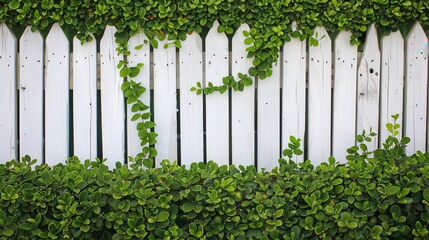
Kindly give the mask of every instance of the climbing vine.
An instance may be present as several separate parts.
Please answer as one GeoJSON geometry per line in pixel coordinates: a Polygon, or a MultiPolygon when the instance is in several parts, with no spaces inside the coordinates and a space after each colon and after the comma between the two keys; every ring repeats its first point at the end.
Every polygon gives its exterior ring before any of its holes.
{"type": "MultiPolygon", "coordinates": [[[[337,0],[147,0],[143,1],[117,0],[0,0],[0,20],[13,28],[30,26],[34,29],[47,29],[54,23],[58,23],[71,36],[76,35],[83,42],[92,41],[92,34],[100,36],[106,25],[113,25],[117,28],[116,39],[118,53],[123,53],[125,57],[129,54],[127,44],[129,37],[143,30],[149,41],[143,44],[149,44],[154,48],[158,47],[158,40],[166,40],[180,48],[180,42],[186,39],[187,34],[192,32],[203,33],[213,26],[213,22],[217,20],[221,23],[217,30],[230,35],[243,23],[250,25],[250,31],[244,32],[248,55],[247,57],[254,59],[247,73],[241,73],[236,76],[224,76],[223,85],[217,86],[207,82],[207,87],[200,83],[191,89],[200,94],[209,94],[217,91],[223,93],[230,88],[239,91],[253,84],[252,77],[264,79],[272,75],[272,66],[276,63],[280,47],[294,37],[302,40],[308,39],[310,45],[318,45],[314,30],[315,26],[324,26],[330,35],[335,35],[338,31],[347,30],[353,32],[349,43],[360,46],[362,37],[370,24],[374,24],[383,35],[399,29],[404,35],[417,20],[429,33],[429,2],[425,0],[353,0],[349,1],[337,0]],[[294,21],[296,28],[291,27],[294,21]]],[[[156,141],[156,133],[151,131],[155,124],[150,121],[150,113],[146,104],[141,101],[140,97],[147,89],[132,80],[139,72],[142,65],[130,66],[127,61],[122,61],[118,66],[121,70],[121,76],[127,79],[122,87],[134,114],[131,119],[140,121],[137,127],[143,148],[139,159],[150,159],[156,155],[156,150],[152,146],[156,141]]]]}

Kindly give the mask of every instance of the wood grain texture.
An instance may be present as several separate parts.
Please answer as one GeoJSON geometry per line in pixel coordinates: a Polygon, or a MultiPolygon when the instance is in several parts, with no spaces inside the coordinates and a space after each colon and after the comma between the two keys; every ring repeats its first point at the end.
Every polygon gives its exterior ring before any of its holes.
{"type": "Polygon", "coordinates": [[[268,171],[277,166],[278,166],[278,160],[280,156],[280,138],[281,134],[280,127],[280,64],[273,65],[273,72],[271,76],[263,80],[258,80],[257,98],[257,133],[257,165],[259,170],[264,169],[268,171]]]}
{"type": "Polygon", "coordinates": [[[45,96],[45,162],[50,165],[54,165],[60,163],[64,163],[69,155],[69,80],[69,57],[70,53],[68,40],[64,33],[58,24],[54,24],[49,33],[46,40],[46,45],[45,96]]]}
{"type": "Polygon", "coordinates": [[[123,55],[118,55],[116,49],[117,46],[114,35],[116,31],[116,28],[111,26],[107,26],[100,43],[100,57],[101,61],[100,65],[101,69],[100,73],[101,81],[100,85],[101,95],[102,139],[103,158],[107,158],[106,163],[113,170],[117,161],[124,163],[125,151],[125,115],[124,96],[121,87],[123,80],[119,73],[117,66],[120,60],[123,60],[123,55]]]}
{"type": "MultiPolygon", "coordinates": [[[[287,149],[290,141],[290,135],[301,139],[301,149],[304,151],[306,115],[306,64],[307,60],[306,45],[306,40],[302,41],[298,39],[294,38],[289,42],[285,43],[283,50],[283,60],[282,97],[282,137],[282,149],[287,149]]],[[[303,155],[299,156],[295,156],[293,159],[298,162],[304,161],[303,155]]]]}
{"type": "Polygon", "coordinates": [[[427,92],[428,70],[428,50],[427,48],[428,40],[420,24],[418,22],[412,29],[406,41],[406,60],[405,111],[404,135],[410,137],[411,141],[406,148],[406,153],[411,154],[419,150],[424,152],[427,148],[427,107],[427,92]]]}
{"type": "Polygon", "coordinates": [[[308,157],[313,163],[317,165],[327,160],[331,153],[331,80],[331,41],[326,31],[323,27],[317,27],[315,31],[317,32],[319,37],[318,42],[318,46],[309,47],[309,75],[308,98],[308,157]]]}
{"type": "Polygon", "coordinates": [[[174,45],[169,45],[167,49],[163,48],[167,41],[165,40],[159,42],[158,48],[153,50],[154,60],[154,117],[156,125],[155,130],[158,134],[157,144],[155,146],[158,151],[158,155],[156,158],[156,165],[159,166],[162,160],[167,159],[171,161],[177,160],[177,117],[176,84],[176,49],[174,45]]]}
{"type": "Polygon", "coordinates": [[[348,148],[355,145],[356,127],[356,120],[357,82],[356,78],[357,74],[357,47],[350,44],[351,32],[342,32],[335,38],[335,54],[334,58],[335,63],[333,107],[332,132],[332,154],[339,163],[347,163],[346,157],[348,148]]]}
{"type": "MultiPolygon", "coordinates": [[[[358,69],[358,82],[357,119],[357,134],[361,134],[365,130],[367,134],[371,130],[378,134],[379,128],[379,109],[380,87],[380,53],[378,45],[378,41],[376,28],[372,25],[367,33],[363,54],[358,69]]],[[[378,138],[376,135],[371,143],[372,144],[367,144],[370,151],[378,147],[378,138]]]]}
{"type": "MultiPolygon", "coordinates": [[[[217,92],[206,96],[206,125],[207,147],[207,160],[211,160],[215,161],[219,164],[229,164],[229,107],[228,92],[221,94],[217,92]]],[[[205,66],[206,70],[205,81],[207,86],[208,82],[211,82],[215,85],[222,85],[222,78],[228,75],[228,63],[229,59],[228,50],[228,41],[227,36],[223,33],[218,33],[217,30],[219,23],[215,21],[212,28],[209,32],[206,38],[206,57],[205,66]]]]}
{"type": "MultiPolygon", "coordinates": [[[[391,115],[400,114],[397,123],[402,123],[402,119],[404,103],[404,61],[405,57],[404,46],[404,40],[400,32],[398,31],[382,38],[381,44],[382,52],[381,76],[380,119],[380,145],[384,142],[390,134],[387,130],[386,124],[393,122],[391,115]]],[[[402,136],[401,131],[398,137],[402,136]]]]}
{"type": "MultiPolygon", "coordinates": [[[[253,83],[252,85],[247,87],[241,92],[232,92],[232,113],[231,117],[232,124],[231,128],[232,134],[232,164],[237,166],[242,165],[246,166],[255,164],[254,160],[255,158],[255,88],[253,83]]],[[[244,44],[244,38],[243,31],[250,31],[249,26],[243,23],[237,30],[232,40],[232,75],[237,78],[239,72],[246,74],[248,70],[252,65],[252,59],[247,58],[247,54],[246,49],[248,46],[244,44]]]]}
{"type": "Polygon", "coordinates": [[[93,160],[97,157],[97,76],[97,47],[95,39],[82,45],[79,39],[75,37],[73,40],[73,123],[74,155],[79,157],[82,160],[90,159],[93,160]]]}
{"type": "Polygon", "coordinates": [[[203,127],[203,95],[198,95],[194,92],[190,92],[190,88],[196,86],[198,82],[203,82],[203,62],[202,58],[203,54],[202,43],[202,39],[197,33],[193,32],[192,34],[187,36],[180,49],[180,129],[181,151],[181,164],[189,167],[192,162],[200,162],[204,160],[203,127]]]}
{"type": "Polygon", "coordinates": [[[43,163],[44,161],[43,131],[44,127],[43,120],[43,82],[44,68],[43,64],[44,60],[44,41],[41,35],[38,31],[34,32],[31,31],[31,27],[27,27],[20,40],[20,68],[19,66],[20,74],[20,109],[19,137],[20,141],[20,157],[28,155],[33,159],[37,159],[37,163],[43,163]]]}
{"type": "Polygon", "coordinates": [[[1,85],[0,92],[0,163],[4,163],[10,160],[18,158],[17,151],[17,131],[18,127],[17,118],[17,113],[18,109],[17,106],[16,73],[16,65],[17,41],[15,37],[4,23],[0,23],[0,71],[1,75],[0,82],[1,85]]]}

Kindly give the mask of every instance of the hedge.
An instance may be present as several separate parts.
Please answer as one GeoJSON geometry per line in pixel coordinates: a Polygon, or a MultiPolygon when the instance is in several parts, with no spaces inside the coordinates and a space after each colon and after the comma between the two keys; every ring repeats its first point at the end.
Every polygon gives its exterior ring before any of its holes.
{"type": "Polygon", "coordinates": [[[165,160],[158,169],[134,165],[130,168],[117,162],[115,170],[111,170],[99,160],[81,162],[75,157],[68,159],[66,164],[59,164],[51,167],[46,165],[34,165],[35,161],[26,155],[20,162],[14,160],[0,165],[0,239],[228,239],[428,239],[429,209],[429,153],[418,152],[408,157],[404,152],[404,147],[411,140],[405,137],[400,140],[393,136],[398,134],[398,124],[389,124],[389,131],[393,133],[386,141],[381,149],[369,151],[366,144],[374,133],[357,135],[358,145],[348,149],[348,164],[339,164],[334,158],[314,168],[309,160],[296,164],[290,158],[299,153],[299,140],[292,137],[289,146],[284,152],[285,158],[279,159],[279,165],[270,172],[257,172],[255,166],[219,166],[214,162],[194,163],[187,168],[165,160]]]}
{"type": "Polygon", "coordinates": [[[129,37],[142,30],[147,34],[153,47],[158,46],[156,39],[167,39],[179,47],[181,41],[185,40],[188,33],[192,32],[203,33],[204,29],[211,28],[215,20],[219,20],[220,24],[217,31],[232,34],[243,23],[247,23],[251,28],[246,41],[255,44],[247,49],[250,56],[256,56],[254,66],[247,72],[252,76],[256,76],[262,79],[272,74],[272,64],[277,61],[278,48],[293,37],[303,40],[308,38],[311,45],[317,45],[317,38],[313,30],[317,26],[325,26],[330,35],[342,30],[350,30],[353,34],[350,43],[359,45],[363,39],[362,36],[371,24],[375,24],[381,33],[386,34],[392,31],[401,30],[405,35],[415,22],[420,22],[427,31],[429,26],[429,4],[427,0],[354,0],[350,1],[336,0],[155,0],[140,1],[118,0],[0,0],[0,21],[5,23],[14,28],[30,26],[34,29],[47,29],[54,23],[59,23],[72,37],[75,32],[82,41],[88,41],[92,39],[91,33],[100,35],[107,25],[115,25],[118,31],[116,38],[120,51],[127,53],[126,47],[129,37]],[[292,22],[296,22],[296,29],[293,28],[292,22]]]}

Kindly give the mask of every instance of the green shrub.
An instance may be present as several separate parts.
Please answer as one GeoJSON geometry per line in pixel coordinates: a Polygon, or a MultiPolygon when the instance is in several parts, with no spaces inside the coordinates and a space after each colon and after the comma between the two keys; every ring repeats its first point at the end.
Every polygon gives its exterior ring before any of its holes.
{"type": "MultiPolygon", "coordinates": [[[[19,162],[14,160],[0,166],[0,239],[185,239],[377,239],[428,239],[429,187],[429,153],[418,152],[409,157],[404,154],[404,147],[410,138],[397,139],[399,124],[391,124],[389,130],[392,134],[380,149],[369,151],[365,144],[373,134],[362,134],[357,137],[358,145],[349,149],[348,165],[338,164],[333,157],[316,168],[308,161],[298,164],[288,159],[280,159],[278,167],[269,172],[257,172],[254,167],[219,166],[213,162],[192,164],[189,168],[165,161],[160,168],[145,169],[135,165],[131,168],[117,163],[116,170],[110,171],[100,160],[80,162],[76,157],[68,159],[66,165],[60,164],[52,167],[45,165],[34,166],[35,161],[26,156],[19,162]]],[[[291,138],[290,149],[285,150],[285,157],[290,158],[295,154],[300,154],[299,139],[291,138]]]]}

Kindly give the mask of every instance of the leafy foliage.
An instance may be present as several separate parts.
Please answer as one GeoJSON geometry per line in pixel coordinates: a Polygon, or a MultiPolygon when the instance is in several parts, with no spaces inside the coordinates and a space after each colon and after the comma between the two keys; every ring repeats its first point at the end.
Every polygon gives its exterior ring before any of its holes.
{"type": "Polygon", "coordinates": [[[112,172],[100,160],[80,162],[76,157],[68,159],[66,166],[62,164],[51,167],[44,165],[34,166],[36,161],[25,156],[20,162],[14,160],[0,166],[0,239],[204,239],[406,239],[427,239],[429,220],[429,153],[418,152],[409,157],[404,154],[404,149],[410,138],[397,139],[399,125],[395,123],[387,125],[391,135],[381,148],[370,152],[364,143],[371,140],[372,133],[357,136],[358,145],[348,149],[348,165],[338,164],[333,157],[316,168],[308,161],[297,164],[290,160],[296,154],[303,154],[299,149],[300,140],[292,137],[288,148],[284,152],[286,159],[279,159],[280,165],[270,172],[257,172],[254,166],[219,166],[211,161],[207,163],[194,163],[188,168],[164,160],[159,168],[144,169],[135,165],[129,168],[118,163],[112,172]]]}
{"type": "Polygon", "coordinates": [[[26,0],[1,0],[0,5],[0,22],[4,22],[13,27],[31,26],[35,29],[42,29],[49,28],[54,22],[58,22],[63,28],[78,32],[82,41],[92,40],[90,33],[97,35],[101,34],[106,25],[113,25],[117,27],[116,41],[119,45],[119,51],[127,51],[126,47],[129,37],[142,30],[146,33],[153,47],[157,47],[157,39],[162,40],[167,39],[179,48],[181,41],[185,40],[187,33],[195,31],[200,34],[206,28],[210,28],[215,20],[220,20],[220,25],[217,31],[232,34],[243,23],[247,23],[251,28],[250,32],[245,33],[248,46],[248,57],[256,57],[247,74],[263,79],[271,75],[273,63],[277,61],[279,47],[294,37],[304,40],[308,38],[311,45],[317,44],[313,28],[324,25],[330,34],[334,34],[340,30],[350,30],[353,34],[350,43],[360,45],[359,40],[370,24],[374,23],[383,34],[400,29],[405,33],[415,21],[419,21],[425,28],[429,27],[429,4],[424,0],[355,0],[351,1],[335,0],[258,0],[161,0],[136,1],[126,0],[44,0],[40,1],[26,0]]]}

